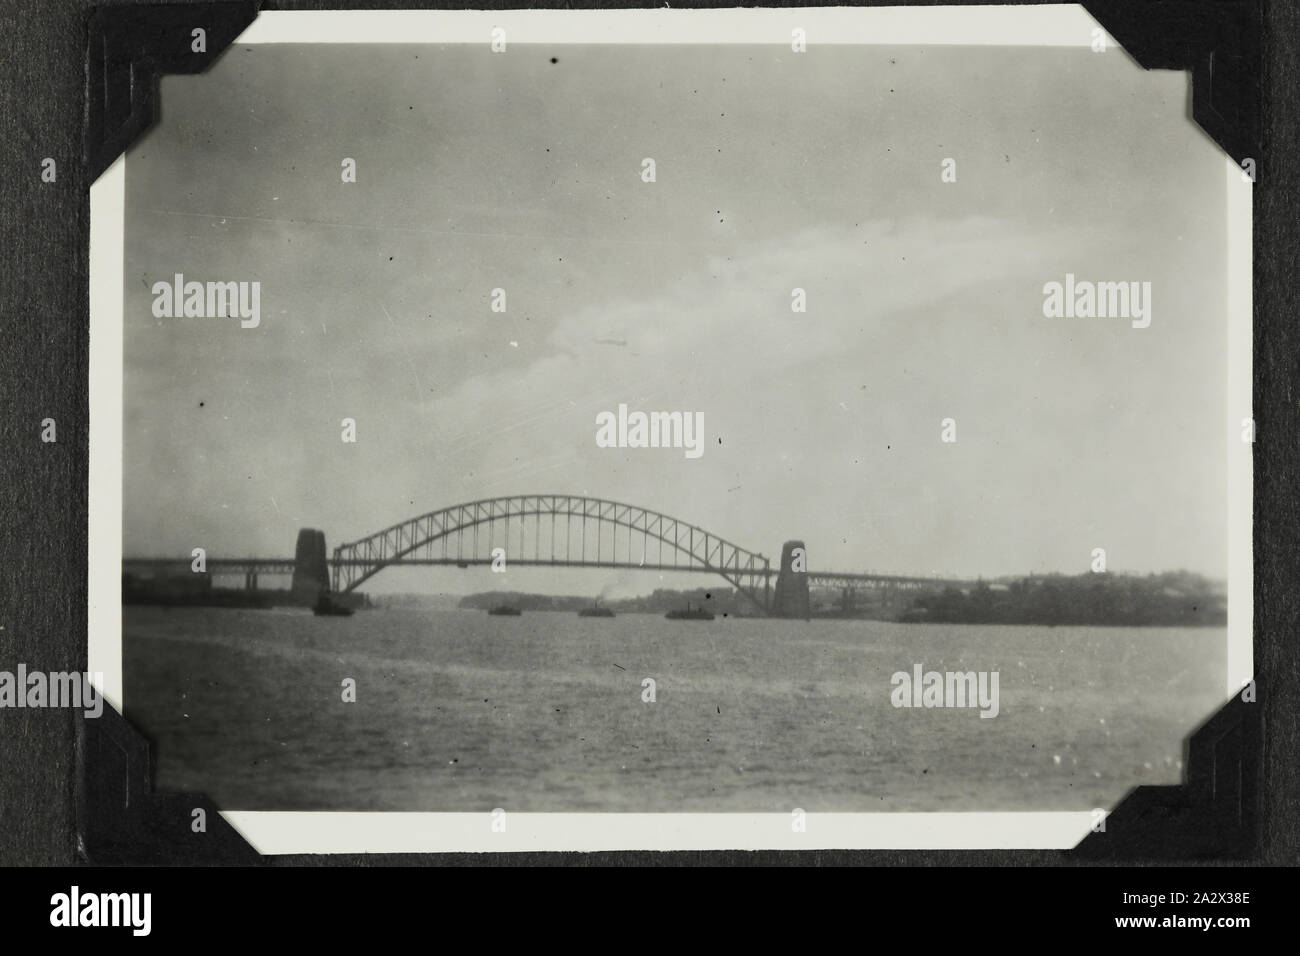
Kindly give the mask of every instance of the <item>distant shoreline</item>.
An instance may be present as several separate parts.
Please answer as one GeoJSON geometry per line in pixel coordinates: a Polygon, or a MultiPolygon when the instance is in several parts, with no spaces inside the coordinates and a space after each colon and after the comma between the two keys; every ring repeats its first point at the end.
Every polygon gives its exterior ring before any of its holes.
{"type": "MultiPolygon", "coordinates": [[[[910,624],[925,623],[1048,626],[1155,627],[1223,627],[1227,625],[1226,592],[1223,585],[1186,571],[1141,576],[1096,574],[1034,576],[990,582],[976,581],[968,589],[938,588],[906,596],[867,588],[840,593],[817,591],[807,619],[876,620],[910,624]]],[[[742,594],[729,587],[685,590],[659,589],[646,596],[601,602],[612,612],[661,614],[691,604],[704,607],[719,617],[740,618],[767,616],[742,594]]],[[[485,610],[505,603],[525,611],[575,612],[592,605],[593,597],[549,595],[507,591],[489,591],[460,598],[456,607],[485,610]]]]}

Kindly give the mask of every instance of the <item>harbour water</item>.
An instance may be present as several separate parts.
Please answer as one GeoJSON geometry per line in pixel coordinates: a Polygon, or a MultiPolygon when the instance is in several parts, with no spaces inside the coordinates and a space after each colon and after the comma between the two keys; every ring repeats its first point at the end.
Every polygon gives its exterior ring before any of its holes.
{"type": "Polygon", "coordinates": [[[527,613],[514,619],[475,612],[383,608],[347,618],[314,617],[310,610],[126,607],[123,626],[125,714],[154,740],[158,789],[201,791],[228,810],[479,811],[500,807],[522,811],[694,812],[1076,810],[1113,806],[1133,785],[1180,782],[1187,734],[1222,704],[1227,639],[1222,629],[1017,627],[755,619],[673,622],[649,614],[587,619],[568,613],[527,613]],[[890,676],[918,664],[926,670],[999,672],[999,715],[981,719],[978,708],[895,708],[890,676]],[[355,680],[355,702],[344,702],[344,680],[355,680]],[[654,680],[655,701],[644,701],[646,677],[654,680]]]}

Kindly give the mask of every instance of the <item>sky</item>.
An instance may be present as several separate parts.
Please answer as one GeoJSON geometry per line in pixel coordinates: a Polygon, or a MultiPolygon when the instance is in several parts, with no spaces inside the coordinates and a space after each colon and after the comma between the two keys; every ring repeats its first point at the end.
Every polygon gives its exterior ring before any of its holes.
{"type": "MultiPolygon", "coordinates": [[[[159,121],[127,154],[123,547],[127,556],[288,556],[300,527],[323,528],[330,548],[421,513],[493,495],[572,492],[658,509],[775,559],[792,538],[805,541],[811,568],[963,576],[1086,571],[1098,546],[1114,571],[1191,570],[1226,577],[1225,219],[1223,154],[1189,118],[1187,74],[1143,71],[1122,51],[976,47],[638,47],[511,45],[503,55],[475,46],[234,46],[204,75],[163,78],[159,121]],[[196,281],[260,281],[261,325],[250,330],[231,319],[154,317],[152,284],[178,273],[196,281]],[[1082,280],[1151,282],[1153,310],[1149,329],[1115,318],[1044,318],[1044,285],[1070,273],[1082,280]],[[596,415],[618,408],[703,413],[705,452],[597,447],[596,415]],[[792,289],[806,290],[807,312],[791,312],[792,289]],[[341,419],[356,420],[356,443],[341,441],[341,419]],[[356,183],[341,182],[342,159],[356,160],[356,183]],[[955,419],[957,442],[940,441],[943,419],[955,419]],[[940,181],[945,158],[956,160],[956,183],[940,181]],[[506,290],[506,312],[490,310],[494,288],[506,290]],[[640,178],[645,157],[656,160],[656,182],[640,178]]],[[[380,574],[372,589],[472,590],[499,581],[426,569],[380,574]]],[[[575,590],[563,573],[528,571],[527,589],[575,590]]]]}

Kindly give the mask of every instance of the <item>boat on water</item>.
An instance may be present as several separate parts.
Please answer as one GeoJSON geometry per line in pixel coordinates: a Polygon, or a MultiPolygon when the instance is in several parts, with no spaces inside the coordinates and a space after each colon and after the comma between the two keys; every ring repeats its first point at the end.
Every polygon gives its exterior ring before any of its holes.
{"type": "Polygon", "coordinates": [[[686,610],[676,609],[670,611],[665,614],[666,618],[672,620],[714,620],[714,615],[710,612],[701,607],[692,608],[688,600],[686,610]]]}
{"type": "Polygon", "coordinates": [[[327,592],[321,592],[313,608],[313,613],[317,616],[353,616],[354,610],[335,602],[327,592]]]}
{"type": "Polygon", "coordinates": [[[585,617],[612,618],[616,616],[614,612],[607,608],[599,606],[598,602],[587,608],[579,609],[578,616],[585,617]]]}
{"type": "Polygon", "coordinates": [[[519,608],[507,605],[498,605],[489,609],[488,614],[495,616],[521,616],[522,612],[519,608]]]}

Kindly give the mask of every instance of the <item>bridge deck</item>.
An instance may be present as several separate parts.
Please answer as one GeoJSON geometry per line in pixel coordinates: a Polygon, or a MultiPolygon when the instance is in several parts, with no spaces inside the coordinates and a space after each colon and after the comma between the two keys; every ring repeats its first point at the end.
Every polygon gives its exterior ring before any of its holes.
{"type": "MultiPolygon", "coordinates": [[[[968,587],[973,581],[917,576],[808,570],[809,587],[841,587],[857,585],[876,588],[893,586],[906,589],[956,587],[968,587]]],[[[683,564],[613,561],[517,558],[509,558],[506,566],[589,568],[715,574],[717,569],[683,564]]],[[[292,558],[250,558],[208,558],[205,563],[210,572],[274,574],[292,575],[295,566],[292,558]]],[[[483,557],[445,558],[406,557],[387,561],[386,566],[440,566],[463,567],[492,565],[492,559],[483,557]]],[[[187,558],[123,558],[123,568],[155,571],[188,569],[192,562],[187,558]]],[[[366,567],[373,563],[363,558],[341,559],[327,558],[328,567],[366,567]]],[[[779,574],[779,569],[756,568],[744,572],[755,577],[771,578],[779,574]]]]}

